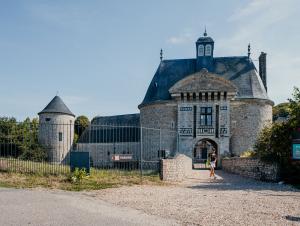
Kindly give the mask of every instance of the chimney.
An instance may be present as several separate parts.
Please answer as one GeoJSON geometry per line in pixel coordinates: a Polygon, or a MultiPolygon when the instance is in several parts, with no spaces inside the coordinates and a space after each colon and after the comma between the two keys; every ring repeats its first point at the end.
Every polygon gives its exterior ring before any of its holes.
{"type": "Polygon", "coordinates": [[[266,53],[262,52],[261,53],[259,57],[259,75],[261,79],[266,90],[267,92],[267,80],[266,63],[266,53]]]}

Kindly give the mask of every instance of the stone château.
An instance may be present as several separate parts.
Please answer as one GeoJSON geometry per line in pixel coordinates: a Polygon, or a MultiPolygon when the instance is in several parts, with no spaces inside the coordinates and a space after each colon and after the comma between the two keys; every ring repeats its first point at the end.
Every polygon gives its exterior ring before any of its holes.
{"type": "MultiPolygon", "coordinates": [[[[259,74],[250,56],[250,46],[248,46],[248,56],[220,57],[214,57],[214,40],[205,34],[197,40],[195,48],[196,57],[191,59],[162,60],[150,84],[143,101],[139,106],[141,126],[145,127],[169,129],[177,129],[179,137],[177,152],[184,154],[192,158],[194,163],[203,161],[207,159],[209,152],[215,150],[220,158],[225,155],[238,155],[244,151],[252,149],[258,135],[263,126],[272,121],[272,109],[273,103],[267,95],[266,68],[266,54],[262,52],[259,58],[259,74]]],[[[168,142],[172,142],[171,138],[168,142]]]]}
{"type": "MultiPolygon", "coordinates": [[[[164,153],[173,156],[180,154],[190,157],[194,164],[205,162],[212,151],[216,152],[219,160],[226,155],[239,155],[244,151],[253,149],[257,136],[263,127],[272,120],[272,110],[273,102],[268,98],[267,91],[266,55],[263,51],[259,58],[259,73],[250,56],[250,46],[248,46],[248,55],[244,56],[214,57],[215,42],[206,32],[196,41],[195,50],[195,58],[185,59],[163,60],[161,55],[161,61],[142,102],[139,106],[140,114],[122,115],[99,117],[94,118],[89,129],[85,131],[79,141],[79,147],[90,151],[93,164],[101,164],[113,161],[112,154],[132,154],[132,160],[138,161],[143,150],[143,161],[157,161],[160,157],[159,153],[163,148],[164,153]],[[122,127],[107,127],[108,125],[133,126],[127,130],[122,127]],[[149,129],[147,135],[140,128],[149,129]],[[159,136],[154,130],[160,130],[159,136]],[[145,146],[151,140],[151,145],[145,146]],[[168,133],[160,133],[164,130],[168,133]],[[150,129],[154,129],[150,134],[150,129]]],[[[74,116],[57,97],[40,114],[40,122],[47,123],[47,119],[55,122],[60,119],[64,123],[73,124],[74,116]]],[[[63,138],[70,135],[62,134],[63,138]]],[[[56,135],[60,136],[57,128],[56,135]]],[[[41,129],[42,134],[47,133],[41,129]]],[[[61,161],[63,155],[57,160],[61,161]]]]}

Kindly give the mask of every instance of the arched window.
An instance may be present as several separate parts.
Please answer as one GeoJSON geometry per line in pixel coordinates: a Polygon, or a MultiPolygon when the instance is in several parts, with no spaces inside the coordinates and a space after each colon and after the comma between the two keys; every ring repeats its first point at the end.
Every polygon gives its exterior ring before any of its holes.
{"type": "Polygon", "coordinates": [[[205,46],[205,54],[206,56],[210,56],[212,51],[212,49],[211,44],[210,46],[209,44],[205,46]]]}
{"type": "Polygon", "coordinates": [[[199,45],[198,48],[198,56],[204,56],[204,46],[203,45],[199,45]]]}

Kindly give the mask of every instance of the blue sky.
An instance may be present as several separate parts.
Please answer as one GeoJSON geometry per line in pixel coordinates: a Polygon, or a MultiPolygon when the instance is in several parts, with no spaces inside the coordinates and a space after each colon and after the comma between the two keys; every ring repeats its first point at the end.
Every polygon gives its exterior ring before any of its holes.
{"type": "Polygon", "coordinates": [[[300,0],[261,0],[245,1],[229,0],[225,1],[175,0],[144,1],[140,0],[112,0],[108,1],[84,0],[22,0],[0,0],[0,26],[1,30],[0,41],[0,116],[15,116],[19,121],[28,116],[35,117],[58,92],[70,109],[77,115],[83,114],[91,118],[97,115],[112,115],[138,112],[137,105],[141,103],[150,82],[159,64],[159,50],[163,47],[165,59],[188,58],[195,58],[195,40],[203,34],[204,26],[206,25],[208,33],[215,41],[214,56],[234,56],[247,54],[247,44],[251,43],[253,60],[257,59],[261,51],[267,52],[267,65],[269,97],[277,103],[283,102],[290,97],[294,85],[300,87],[300,18],[300,0]]]}

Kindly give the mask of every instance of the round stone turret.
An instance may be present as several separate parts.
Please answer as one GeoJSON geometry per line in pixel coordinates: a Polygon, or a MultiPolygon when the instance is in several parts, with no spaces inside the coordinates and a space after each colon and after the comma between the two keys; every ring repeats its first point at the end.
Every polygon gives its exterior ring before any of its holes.
{"type": "Polygon", "coordinates": [[[73,143],[74,135],[74,127],[75,115],[72,113],[59,96],[55,96],[50,102],[42,111],[38,113],[39,117],[39,143],[47,150],[48,158],[49,162],[62,163],[66,163],[68,154],[71,149],[73,143]]]}

